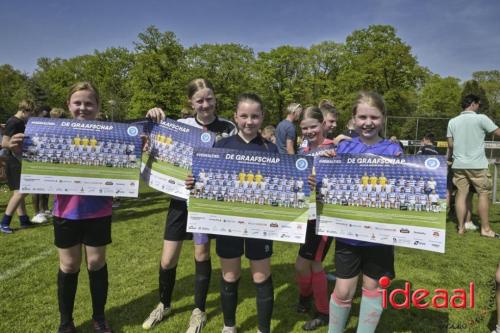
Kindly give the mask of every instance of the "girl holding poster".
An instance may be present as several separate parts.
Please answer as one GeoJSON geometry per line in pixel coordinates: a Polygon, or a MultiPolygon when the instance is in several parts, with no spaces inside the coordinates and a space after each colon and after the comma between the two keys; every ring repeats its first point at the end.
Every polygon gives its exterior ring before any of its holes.
{"type": "MultiPolygon", "coordinates": [[[[359,273],[363,272],[362,295],[357,332],[361,333],[374,332],[378,324],[382,310],[382,294],[377,281],[383,276],[394,278],[394,246],[340,238],[336,238],[335,258],[336,282],[330,301],[329,333],[338,333],[343,332],[349,315],[358,280],[359,273]]],[[[361,92],[355,101],[352,111],[352,117],[356,131],[360,135],[350,140],[343,141],[338,145],[337,154],[348,153],[352,154],[371,153],[380,155],[397,156],[402,155],[402,150],[399,144],[382,138],[379,134],[383,127],[386,115],[385,104],[381,96],[373,92],[361,92]]]]}
{"type": "MultiPolygon", "coordinates": [[[[269,333],[274,302],[274,294],[271,270],[272,241],[270,240],[216,235],[216,252],[220,259],[222,272],[221,285],[221,299],[224,322],[222,333],[236,333],[236,310],[238,302],[238,288],[241,272],[241,257],[244,253],[250,261],[252,279],[256,288],[257,315],[259,332],[264,333],[269,333]]],[[[258,133],[263,122],[264,114],[261,98],[254,94],[241,94],[239,98],[234,118],[238,128],[238,134],[221,140],[215,144],[215,148],[235,149],[241,151],[252,151],[274,153],[278,153],[277,146],[266,140],[258,133]]],[[[194,185],[194,179],[191,175],[186,181],[186,186],[191,189],[194,185]]]]}
{"type": "MultiPolygon", "coordinates": [[[[163,246],[159,272],[159,286],[160,302],[143,323],[143,329],[150,329],[161,321],[171,312],[171,300],[176,278],[176,271],[183,241],[189,239],[193,239],[195,252],[195,285],[194,296],[195,308],[192,313],[187,333],[200,333],[207,321],[205,307],[212,269],[210,254],[210,240],[206,234],[192,234],[186,232],[187,216],[187,202],[171,198],[166,221],[163,246]]],[[[213,85],[206,79],[196,79],[188,83],[187,90],[188,101],[195,112],[195,116],[184,119],[179,119],[180,122],[215,133],[218,139],[236,133],[236,127],[232,122],[218,117],[216,113],[216,100],[213,85]]],[[[165,119],[165,113],[159,108],[153,108],[147,112],[146,117],[158,122],[165,119]]]]}
{"type": "MultiPolygon", "coordinates": [[[[112,197],[65,195],[55,195],[53,213],[55,244],[58,249],[59,257],[59,268],[57,280],[58,299],[60,315],[59,333],[71,333],[76,331],[73,321],[73,310],[83,252],[85,252],[93,310],[92,319],[95,332],[108,333],[112,332],[105,318],[104,312],[108,290],[108,273],[106,261],[106,245],[111,243],[112,197]]],[[[100,99],[97,91],[89,82],[80,82],[72,86],[67,100],[67,106],[74,119],[82,121],[95,120],[100,110],[100,99]]]]}
{"type": "MultiPolygon", "coordinates": [[[[329,318],[328,289],[327,280],[322,263],[330,247],[332,241],[332,237],[320,235],[316,235],[316,220],[309,220],[307,226],[306,241],[300,247],[295,266],[298,286],[299,290],[299,303],[297,307],[297,312],[302,313],[307,313],[310,309],[311,298],[314,298],[314,302],[317,313],[314,319],[307,322],[303,325],[303,329],[307,331],[314,330],[322,326],[328,325],[329,318]]],[[[299,152],[302,154],[313,154],[317,151],[322,154],[326,153],[328,148],[334,149],[333,141],[324,137],[324,119],[323,114],[319,108],[315,107],[309,107],[303,112],[300,124],[302,134],[308,145],[299,152]]]]}

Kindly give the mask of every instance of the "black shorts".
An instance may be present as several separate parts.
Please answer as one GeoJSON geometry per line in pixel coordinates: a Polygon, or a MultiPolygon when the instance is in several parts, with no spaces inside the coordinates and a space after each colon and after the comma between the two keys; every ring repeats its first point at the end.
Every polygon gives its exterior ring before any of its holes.
{"type": "Polygon", "coordinates": [[[11,153],[6,163],[6,174],[7,178],[8,186],[11,191],[18,190],[20,189],[21,164],[21,162],[15,157],[14,157],[11,153]]]}
{"type": "Polygon", "coordinates": [[[333,238],[328,236],[320,235],[316,235],[316,220],[308,220],[307,227],[305,243],[300,245],[299,251],[299,255],[304,258],[310,260],[321,262],[323,261],[331,245],[333,238]]]}
{"type": "Polygon", "coordinates": [[[335,245],[335,275],[339,278],[348,279],[357,276],[361,272],[371,278],[377,280],[383,276],[387,276],[391,279],[395,278],[394,263],[394,247],[389,245],[365,246],[355,246],[344,243],[341,241],[336,240],[335,245]]]}
{"type": "Polygon", "coordinates": [[[111,223],[112,219],[111,216],[101,217],[92,219],[74,220],[70,220],[53,216],[54,236],[54,244],[59,248],[68,248],[80,244],[95,247],[104,246],[111,243],[111,223]]]}
{"type": "Polygon", "coordinates": [[[187,219],[187,206],[186,201],[178,200],[171,198],[170,203],[167,215],[166,220],[164,235],[164,240],[175,241],[179,241],[188,240],[192,239],[192,234],[187,232],[186,233],[187,219]]]}
{"type": "Polygon", "coordinates": [[[229,259],[241,257],[244,253],[247,258],[251,260],[260,260],[272,257],[271,256],[273,251],[273,240],[248,238],[228,236],[216,235],[216,252],[219,257],[229,259]]]}
{"type": "Polygon", "coordinates": [[[188,214],[186,201],[178,200],[171,198],[165,225],[164,236],[164,240],[175,241],[194,240],[195,244],[198,245],[207,243],[212,237],[213,239],[212,235],[201,234],[199,233],[194,234],[186,231],[187,227],[187,218],[188,214]]]}

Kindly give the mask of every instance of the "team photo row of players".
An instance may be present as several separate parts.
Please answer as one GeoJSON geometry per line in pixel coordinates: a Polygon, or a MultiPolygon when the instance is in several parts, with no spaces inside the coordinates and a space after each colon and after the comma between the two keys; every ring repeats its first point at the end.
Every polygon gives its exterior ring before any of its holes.
{"type": "Polygon", "coordinates": [[[99,141],[93,136],[90,137],[77,135],[75,137],[51,135],[51,136],[34,134],[30,139],[31,143],[25,152],[23,158],[29,161],[48,163],[54,163],[71,164],[91,166],[105,166],[110,167],[133,168],[139,167],[135,153],[135,145],[116,141],[99,141]]]}
{"type": "Polygon", "coordinates": [[[243,170],[238,174],[233,170],[230,174],[227,170],[223,172],[217,171],[213,173],[211,169],[206,172],[202,168],[197,176],[195,187],[192,191],[192,195],[197,198],[221,201],[275,206],[291,208],[305,208],[306,196],[303,190],[304,184],[304,180],[300,178],[288,177],[284,175],[280,178],[277,176],[269,176],[263,175],[258,169],[256,172],[243,170]]]}
{"type": "Polygon", "coordinates": [[[378,177],[374,173],[369,177],[366,172],[361,178],[356,174],[353,178],[349,175],[345,176],[341,174],[338,176],[325,177],[322,179],[319,198],[324,203],[351,206],[421,211],[440,213],[441,209],[439,201],[440,197],[436,192],[437,183],[432,176],[427,180],[422,177],[416,179],[412,176],[405,178],[402,175],[399,179],[391,178],[386,178],[382,172],[378,177]]]}
{"type": "Polygon", "coordinates": [[[159,161],[166,162],[173,164],[174,166],[178,166],[187,169],[191,168],[192,162],[193,147],[187,144],[180,142],[174,141],[170,136],[166,136],[162,134],[158,133],[152,136],[154,139],[149,147],[148,151],[151,155],[156,156],[159,161]]]}

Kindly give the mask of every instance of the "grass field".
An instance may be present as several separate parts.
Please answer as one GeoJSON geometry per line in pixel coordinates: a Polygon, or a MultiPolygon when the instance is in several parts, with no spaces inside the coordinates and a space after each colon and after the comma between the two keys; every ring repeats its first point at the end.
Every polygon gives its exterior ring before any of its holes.
{"type": "MultiPolygon", "coordinates": [[[[303,209],[282,207],[271,207],[267,205],[250,204],[235,202],[227,202],[203,199],[189,198],[189,211],[207,213],[211,214],[230,215],[244,214],[247,216],[263,219],[272,219],[290,221],[306,221],[308,213],[307,207],[303,209]]],[[[307,201],[310,198],[306,198],[307,201]]]]}
{"type": "MultiPolygon", "coordinates": [[[[378,329],[381,333],[396,332],[429,333],[442,332],[468,332],[489,333],[494,324],[493,279],[496,266],[500,259],[500,241],[480,237],[478,232],[469,232],[459,238],[451,221],[447,225],[446,253],[442,254],[396,247],[396,278],[392,285],[401,289],[405,281],[411,281],[412,288],[445,289],[466,288],[471,280],[476,282],[476,308],[463,310],[437,310],[433,309],[387,310],[383,313],[378,329]]],[[[142,332],[141,323],[158,302],[158,270],[168,198],[164,195],[142,185],[139,199],[122,199],[121,207],[114,210],[113,243],[108,248],[108,260],[110,284],[106,314],[115,332],[142,332]]],[[[18,231],[11,235],[0,234],[0,332],[55,332],[59,321],[56,295],[57,253],[53,243],[53,227],[46,225],[31,229],[18,231]]],[[[272,267],[275,290],[275,305],[272,324],[275,333],[302,332],[301,326],[311,316],[294,313],[298,293],[294,276],[294,265],[299,245],[275,242],[272,267]]],[[[174,312],[171,316],[151,332],[184,332],[187,327],[193,302],[194,271],[192,242],[185,242],[178,266],[176,286],[173,297],[174,312]]],[[[243,259],[243,272],[240,285],[237,317],[239,332],[256,332],[255,289],[251,282],[248,261],[243,259]]],[[[212,246],[213,272],[207,304],[209,321],[203,332],[218,333],[222,326],[219,292],[220,265],[212,246]]],[[[84,333],[93,332],[90,319],[91,307],[86,269],[82,267],[74,314],[78,331],[84,333]]],[[[359,293],[354,300],[347,332],[355,332],[359,310],[359,293]]],[[[500,206],[494,206],[490,213],[493,228],[500,233],[500,206]]],[[[9,195],[4,186],[0,192],[0,208],[4,211],[9,195]]],[[[324,262],[328,272],[333,269],[331,248],[324,262]]],[[[15,216],[12,227],[17,227],[19,222],[15,216]]],[[[323,328],[315,332],[326,333],[327,329],[323,328]]]]}
{"type": "Polygon", "coordinates": [[[22,166],[22,172],[27,174],[42,175],[64,176],[73,177],[87,177],[100,178],[123,179],[138,179],[139,175],[139,168],[120,168],[101,166],[82,166],[71,164],[41,163],[43,162],[29,162],[24,159],[22,166]]]}
{"type": "Polygon", "coordinates": [[[148,153],[144,152],[142,156],[143,161],[149,168],[153,170],[172,177],[183,180],[185,179],[190,171],[180,167],[175,166],[172,164],[157,160],[151,157],[148,153]]]}
{"type": "Polygon", "coordinates": [[[332,205],[319,205],[320,214],[329,216],[362,221],[381,222],[391,224],[404,224],[414,226],[437,228],[441,228],[442,221],[446,218],[446,214],[444,211],[437,213],[421,211],[420,212],[412,211],[401,211],[397,209],[371,208],[363,207],[332,205]]]}

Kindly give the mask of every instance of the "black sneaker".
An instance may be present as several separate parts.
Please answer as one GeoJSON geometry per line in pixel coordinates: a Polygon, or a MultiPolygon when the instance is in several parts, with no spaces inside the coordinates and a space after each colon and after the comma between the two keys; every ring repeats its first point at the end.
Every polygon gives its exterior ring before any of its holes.
{"type": "Polygon", "coordinates": [[[329,323],[329,316],[324,314],[318,314],[317,317],[307,322],[302,326],[303,330],[308,331],[312,331],[317,329],[323,326],[327,326],[329,323]]]}
{"type": "Polygon", "coordinates": [[[299,303],[298,303],[296,311],[299,313],[307,313],[310,311],[311,307],[312,296],[306,296],[308,297],[300,296],[299,299],[299,303]]]}
{"type": "Polygon", "coordinates": [[[28,222],[21,223],[20,226],[21,229],[30,228],[36,226],[36,224],[30,221],[26,221],[28,222]]]}
{"type": "Polygon", "coordinates": [[[62,324],[60,325],[58,330],[57,333],[75,333],[77,332],[73,322],[68,323],[70,324],[62,324]]]}
{"type": "Polygon", "coordinates": [[[92,319],[93,323],[94,329],[96,333],[113,333],[107,321],[105,320],[99,320],[99,321],[92,319]]]}

